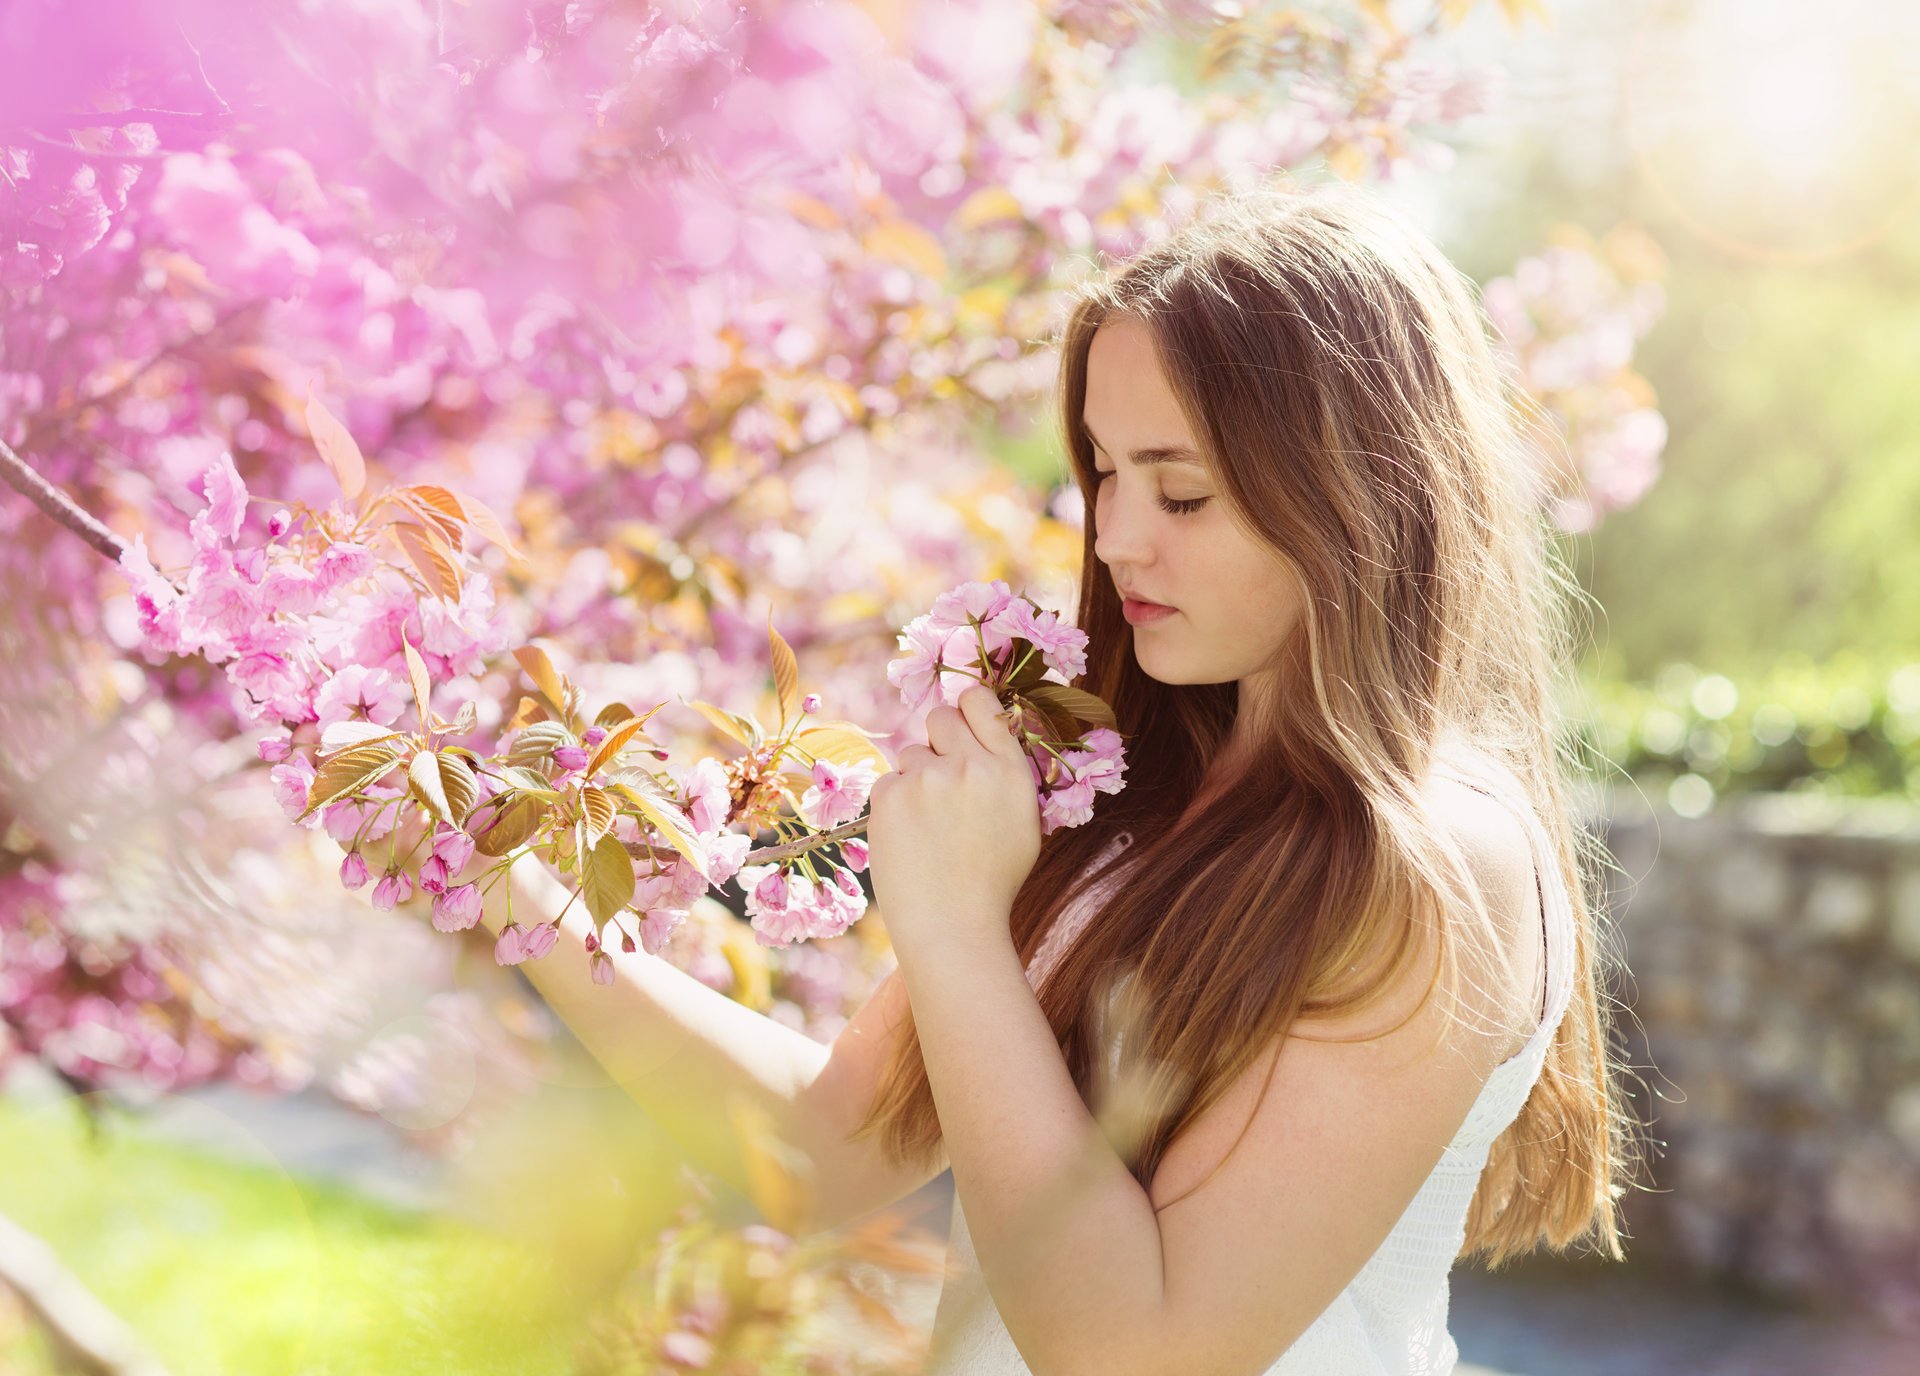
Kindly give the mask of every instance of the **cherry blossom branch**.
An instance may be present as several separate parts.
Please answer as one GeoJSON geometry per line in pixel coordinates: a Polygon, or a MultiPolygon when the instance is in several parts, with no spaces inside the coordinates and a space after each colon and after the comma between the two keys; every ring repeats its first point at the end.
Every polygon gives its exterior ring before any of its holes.
{"type": "Polygon", "coordinates": [[[19,492],[57,523],[74,533],[103,556],[117,563],[126,547],[124,540],[35,471],[5,441],[0,441],[0,479],[19,492]]]}

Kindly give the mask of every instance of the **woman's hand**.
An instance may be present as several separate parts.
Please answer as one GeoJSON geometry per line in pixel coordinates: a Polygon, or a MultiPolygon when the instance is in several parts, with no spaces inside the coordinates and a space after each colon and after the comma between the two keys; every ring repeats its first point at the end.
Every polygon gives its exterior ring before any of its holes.
{"type": "Polygon", "coordinates": [[[961,695],[958,707],[939,706],[926,719],[928,745],[911,745],[900,753],[896,769],[880,777],[870,793],[867,838],[875,899],[895,949],[951,935],[1008,939],[1010,907],[1041,849],[1041,824],[1037,790],[1026,754],[1012,736],[995,693],[977,685],[961,695]]]}

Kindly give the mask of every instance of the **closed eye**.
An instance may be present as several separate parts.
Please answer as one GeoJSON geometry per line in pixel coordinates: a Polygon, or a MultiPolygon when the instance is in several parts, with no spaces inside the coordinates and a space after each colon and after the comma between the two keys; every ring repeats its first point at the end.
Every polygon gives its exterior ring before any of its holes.
{"type": "MultiPolygon", "coordinates": [[[[1156,501],[1162,510],[1178,515],[1192,514],[1206,505],[1211,500],[1210,496],[1191,499],[1171,499],[1156,494],[1156,501]]],[[[1113,470],[1096,470],[1096,486],[1115,475],[1113,470]]]]}

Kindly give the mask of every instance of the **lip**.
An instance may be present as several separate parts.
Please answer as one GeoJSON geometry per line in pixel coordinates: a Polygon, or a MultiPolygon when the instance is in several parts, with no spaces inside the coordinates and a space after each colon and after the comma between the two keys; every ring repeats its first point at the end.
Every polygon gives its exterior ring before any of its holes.
{"type": "Polygon", "coordinates": [[[1176,608],[1126,597],[1123,601],[1123,614],[1129,623],[1135,625],[1151,624],[1175,613],[1176,608]]]}

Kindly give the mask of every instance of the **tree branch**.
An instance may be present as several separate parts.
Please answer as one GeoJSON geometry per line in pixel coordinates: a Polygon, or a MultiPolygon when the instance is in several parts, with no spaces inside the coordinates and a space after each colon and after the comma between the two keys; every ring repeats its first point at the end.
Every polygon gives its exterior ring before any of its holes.
{"type": "Polygon", "coordinates": [[[0,1214],[0,1283],[18,1294],[32,1317],[48,1334],[64,1368],[94,1376],[167,1376],[166,1368],[140,1345],[134,1333],[70,1272],[47,1242],[0,1214]]]}
{"type": "Polygon", "coordinates": [[[19,492],[57,523],[73,532],[103,556],[117,563],[126,547],[124,540],[35,471],[4,441],[0,439],[0,479],[19,492]]]}

